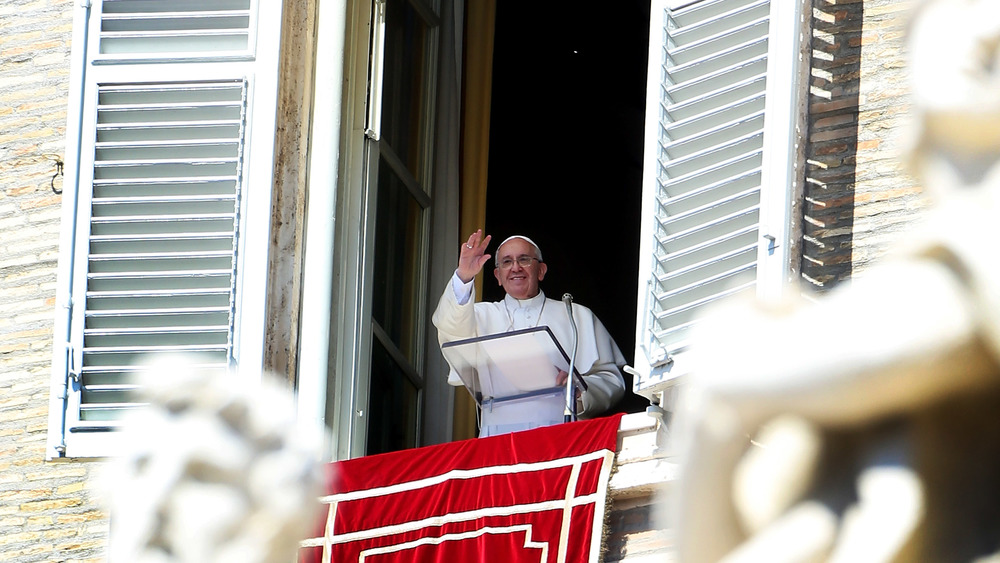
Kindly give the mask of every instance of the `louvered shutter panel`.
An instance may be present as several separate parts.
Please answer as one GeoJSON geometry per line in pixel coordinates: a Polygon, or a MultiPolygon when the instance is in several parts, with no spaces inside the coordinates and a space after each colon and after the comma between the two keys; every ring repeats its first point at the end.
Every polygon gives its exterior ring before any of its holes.
{"type": "MultiPolygon", "coordinates": [[[[277,50],[277,43],[263,44],[257,33],[256,3],[249,0],[106,0],[95,3],[90,13],[80,129],[79,182],[71,294],[72,303],[65,371],[67,381],[62,443],[52,446],[61,456],[89,456],[113,453],[116,429],[123,414],[137,406],[131,397],[136,371],[155,353],[185,354],[209,370],[228,371],[238,360],[235,340],[241,320],[241,252],[246,252],[247,189],[270,192],[269,165],[248,184],[248,159],[252,156],[271,162],[274,107],[253,107],[253,103],[273,106],[276,67],[263,65],[255,53],[262,49],[277,50]],[[249,132],[255,114],[262,129],[251,146],[249,132]]],[[[265,222],[253,225],[253,229],[268,229],[265,222]]],[[[265,21],[278,25],[273,12],[265,21]]],[[[266,247],[250,251],[266,254],[266,247]]]]}
{"type": "Polygon", "coordinates": [[[100,54],[106,56],[113,56],[120,60],[141,60],[147,58],[175,58],[202,54],[218,59],[230,56],[236,57],[249,54],[254,26],[251,0],[173,0],[166,2],[159,0],[104,0],[100,18],[100,54]]]}
{"type": "Polygon", "coordinates": [[[770,41],[775,30],[772,19],[774,7],[767,0],[707,0],[696,2],[654,2],[651,18],[651,39],[643,213],[641,230],[639,308],[637,322],[636,391],[648,395],[664,389],[667,382],[687,371],[686,359],[692,327],[706,307],[730,295],[757,287],[765,272],[764,264],[774,252],[773,231],[761,229],[764,218],[775,218],[783,238],[790,192],[781,185],[765,187],[766,166],[792,159],[793,155],[774,157],[766,137],[765,120],[786,123],[790,120],[771,116],[779,111],[767,101],[769,94],[770,41]],[[783,206],[776,214],[767,206],[783,206]]]}

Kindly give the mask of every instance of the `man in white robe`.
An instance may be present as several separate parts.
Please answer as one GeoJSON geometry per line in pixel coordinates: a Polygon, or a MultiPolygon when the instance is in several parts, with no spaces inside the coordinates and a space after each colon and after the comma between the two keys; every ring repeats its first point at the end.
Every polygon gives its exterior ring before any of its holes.
{"type": "MultiPolygon", "coordinates": [[[[515,235],[502,242],[497,250],[495,277],[506,293],[504,300],[488,303],[476,303],[473,281],[492,256],[485,253],[491,237],[478,230],[462,245],[458,266],[432,317],[441,343],[547,325],[565,352],[572,354],[573,334],[566,307],[562,302],[547,298],[538,286],[548,270],[538,246],[526,237],[515,235]]],[[[623,397],[626,388],[620,369],[626,364],[622,353],[600,320],[586,307],[574,303],[573,311],[579,337],[574,367],[583,377],[587,385],[587,391],[578,390],[577,411],[580,418],[591,418],[609,409],[623,397]]],[[[515,401],[485,404],[482,410],[481,437],[561,423],[563,419],[565,396],[558,392],[515,401]]],[[[555,377],[556,385],[563,385],[568,377],[565,371],[552,367],[553,372],[538,377],[555,377]]],[[[453,385],[463,385],[453,366],[448,382],[453,385]]]]}

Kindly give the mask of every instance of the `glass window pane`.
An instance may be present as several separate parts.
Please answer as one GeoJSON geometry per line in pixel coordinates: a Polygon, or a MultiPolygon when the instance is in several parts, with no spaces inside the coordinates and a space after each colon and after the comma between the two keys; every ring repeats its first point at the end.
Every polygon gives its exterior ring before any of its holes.
{"type": "Polygon", "coordinates": [[[385,42],[382,112],[382,136],[404,163],[415,179],[421,180],[423,172],[423,148],[421,135],[424,130],[426,117],[421,110],[426,100],[425,80],[427,51],[426,44],[428,33],[426,24],[406,0],[388,0],[386,7],[385,42]]]}
{"type": "Polygon", "coordinates": [[[382,345],[378,339],[374,337],[372,356],[367,445],[367,455],[399,450],[416,446],[418,403],[418,390],[382,345]]]}
{"type": "Polygon", "coordinates": [[[379,169],[374,264],[373,295],[373,315],[405,357],[414,365],[417,360],[418,317],[421,263],[420,254],[423,216],[422,208],[387,164],[381,159],[379,169]]]}

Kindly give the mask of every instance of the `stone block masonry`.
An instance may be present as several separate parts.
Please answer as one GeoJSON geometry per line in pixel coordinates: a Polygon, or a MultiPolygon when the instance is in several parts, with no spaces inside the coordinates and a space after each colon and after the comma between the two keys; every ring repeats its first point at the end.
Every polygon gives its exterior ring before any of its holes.
{"type": "Polygon", "coordinates": [[[54,191],[64,189],[63,178],[57,176],[57,163],[64,160],[66,111],[68,99],[73,0],[4,0],[0,5],[0,173],[0,555],[2,561],[17,563],[49,561],[103,562],[108,528],[107,518],[96,497],[92,480],[99,464],[85,461],[44,462],[48,409],[62,197],[54,191]]]}
{"type": "Polygon", "coordinates": [[[905,28],[916,2],[912,0],[814,0],[812,22],[813,33],[809,104],[809,124],[803,212],[802,277],[805,284],[824,291],[851,277],[881,255],[898,234],[910,226],[927,204],[914,180],[906,175],[899,158],[902,152],[902,126],[908,119],[907,89],[903,45],[905,28]]]}

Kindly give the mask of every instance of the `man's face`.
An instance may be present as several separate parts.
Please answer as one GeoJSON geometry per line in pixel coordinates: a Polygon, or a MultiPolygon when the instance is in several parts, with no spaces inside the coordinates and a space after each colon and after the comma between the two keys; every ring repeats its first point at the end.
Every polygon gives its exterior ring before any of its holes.
{"type": "Polygon", "coordinates": [[[539,282],[544,279],[547,268],[547,264],[532,259],[530,265],[522,266],[517,262],[518,258],[525,256],[533,258],[538,258],[535,249],[529,242],[519,238],[515,238],[502,245],[497,252],[497,268],[495,268],[494,273],[499,283],[510,296],[519,299],[526,299],[536,296],[539,291],[539,282]],[[506,259],[513,261],[512,265],[507,269],[500,266],[506,259]]]}

